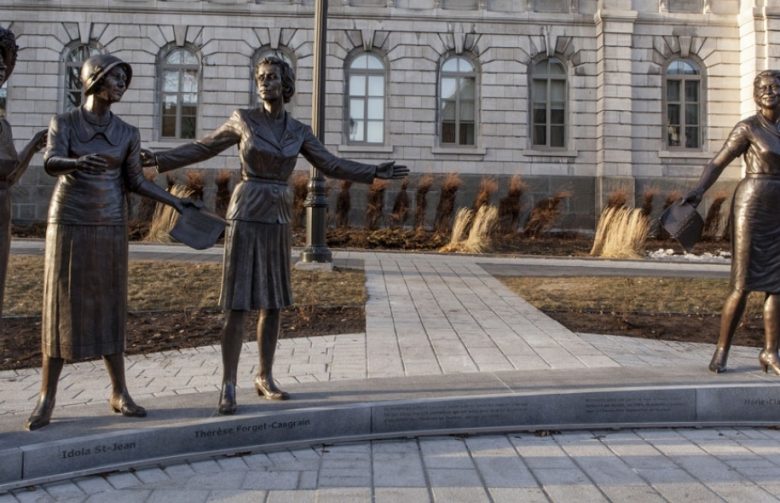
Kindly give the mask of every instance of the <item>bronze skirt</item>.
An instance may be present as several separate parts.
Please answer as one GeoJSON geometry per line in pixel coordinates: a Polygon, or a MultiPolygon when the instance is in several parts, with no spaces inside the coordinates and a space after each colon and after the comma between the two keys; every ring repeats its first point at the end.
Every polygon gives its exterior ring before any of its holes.
{"type": "Polygon", "coordinates": [[[245,311],[263,309],[279,309],[292,304],[292,296],[290,262],[291,244],[290,228],[288,224],[273,224],[229,219],[226,231],[222,287],[220,298],[220,304],[224,309],[245,311]]]}
{"type": "Polygon", "coordinates": [[[44,273],[44,300],[42,318],[42,349],[44,356],[69,359],[80,359],[123,352],[125,348],[125,332],[127,305],[128,244],[126,225],[97,226],[75,225],[49,223],[46,232],[46,255],[44,273]]]}
{"type": "Polygon", "coordinates": [[[4,290],[6,275],[10,252],[11,230],[11,205],[10,190],[3,186],[3,182],[0,182],[0,318],[3,312],[4,290]]]}
{"type": "Polygon", "coordinates": [[[748,175],[739,184],[735,192],[732,208],[733,220],[731,286],[737,290],[780,293],[780,178],[763,175],[748,175]]]}

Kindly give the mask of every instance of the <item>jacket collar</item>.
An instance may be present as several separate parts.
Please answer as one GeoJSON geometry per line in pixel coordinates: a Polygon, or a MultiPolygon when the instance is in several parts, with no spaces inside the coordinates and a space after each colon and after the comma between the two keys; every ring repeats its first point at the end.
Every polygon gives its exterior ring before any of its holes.
{"type": "Polygon", "coordinates": [[[123,128],[121,128],[119,119],[111,112],[109,121],[106,127],[101,130],[96,127],[87,121],[81,106],[71,112],[72,123],[77,136],[80,142],[87,143],[97,136],[102,135],[111,145],[116,146],[122,142],[123,138],[123,128]]]}
{"type": "Polygon", "coordinates": [[[275,137],[269,118],[265,115],[259,107],[248,111],[247,116],[254,127],[251,128],[253,133],[261,138],[268,143],[282,150],[288,146],[297,142],[299,135],[295,134],[294,126],[294,122],[286,110],[284,113],[285,128],[280,141],[275,137]]]}

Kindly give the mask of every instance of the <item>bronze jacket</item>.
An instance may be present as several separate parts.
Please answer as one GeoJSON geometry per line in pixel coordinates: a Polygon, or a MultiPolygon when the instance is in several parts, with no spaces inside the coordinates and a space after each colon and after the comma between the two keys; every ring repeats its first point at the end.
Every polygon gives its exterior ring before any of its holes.
{"type": "Polygon", "coordinates": [[[763,175],[780,176],[780,133],[775,124],[771,124],[763,115],[759,113],[739,122],[733,129],[725,143],[722,149],[728,151],[732,159],[744,155],[746,174],[751,175],[763,175]]]}
{"type": "Polygon", "coordinates": [[[236,187],[232,195],[226,218],[230,220],[242,220],[266,223],[289,223],[291,219],[292,195],[286,184],[295,167],[299,153],[303,155],[311,164],[331,177],[366,183],[372,182],[376,172],[375,166],[342,159],[328,152],[314,135],[310,127],[296,120],[285,112],[285,129],[280,141],[274,134],[269,121],[262,109],[239,109],[234,111],[230,118],[211,134],[199,140],[156,154],[159,172],[164,172],[211,158],[233,145],[238,145],[241,162],[241,181],[236,187]]]}
{"type": "Polygon", "coordinates": [[[88,225],[123,225],[127,218],[126,196],[128,191],[136,191],[145,184],[140,158],[140,135],[138,129],[126,123],[114,114],[105,127],[94,126],[85,119],[80,107],[71,111],[52,118],[49,128],[47,149],[44,158],[44,168],[52,158],[75,158],[94,153],[99,154],[108,162],[108,169],[100,174],[92,174],[77,170],[58,177],[49,207],[48,222],[53,223],[88,225]]]}

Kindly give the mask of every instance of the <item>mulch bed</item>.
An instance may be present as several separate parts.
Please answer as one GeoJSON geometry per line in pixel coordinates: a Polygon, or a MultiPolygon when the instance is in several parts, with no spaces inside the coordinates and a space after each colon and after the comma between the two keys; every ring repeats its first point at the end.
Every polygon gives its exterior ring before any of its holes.
{"type": "MultiPolygon", "coordinates": [[[[691,315],[671,313],[602,313],[575,311],[545,311],[545,313],[574,332],[619,335],[625,336],[670,341],[707,343],[714,345],[718,336],[720,319],[720,315],[691,315]]],[[[759,316],[744,318],[735,335],[734,344],[755,347],[763,347],[764,341],[763,319],[759,316]]]]}
{"type": "MultiPolygon", "coordinates": [[[[127,354],[141,354],[219,344],[223,317],[221,312],[210,310],[129,313],[127,328],[127,354]]],[[[363,306],[308,306],[283,310],[281,338],[290,338],[365,332],[365,315],[363,306]]],[[[41,320],[37,317],[20,317],[16,318],[4,318],[0,330],[0,370],[6,370],[30,367],[39,367],[41,363],[40,344],[41,320]]],[[[257,318],[256,314],[251,316],[245,331],[245,341],[255,340],[255,327],[257,318]]]]}

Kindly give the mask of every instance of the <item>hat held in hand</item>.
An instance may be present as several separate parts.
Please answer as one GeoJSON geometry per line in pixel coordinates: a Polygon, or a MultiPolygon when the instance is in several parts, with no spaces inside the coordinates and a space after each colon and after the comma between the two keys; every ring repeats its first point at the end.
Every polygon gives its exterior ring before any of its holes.
{"type": "Polygon", "coordinates": [[[186,206],[183,211],[179,216],[173,228],[169,231],[170,236],[178,241],[198,250],[206,249],[214,245],[224,230],[226,223],[224,219],[200,206],[198,207],[186,206]]]}
{"type": "Polygon", "coordinates": [[[690,252],[696,243],[701,237],[704,225],[703,219],[694,206],[681,200],[666,208],[660,218],[660,222],[662,226],[673,238],[677,240],[686,251],[690,252]]]}

